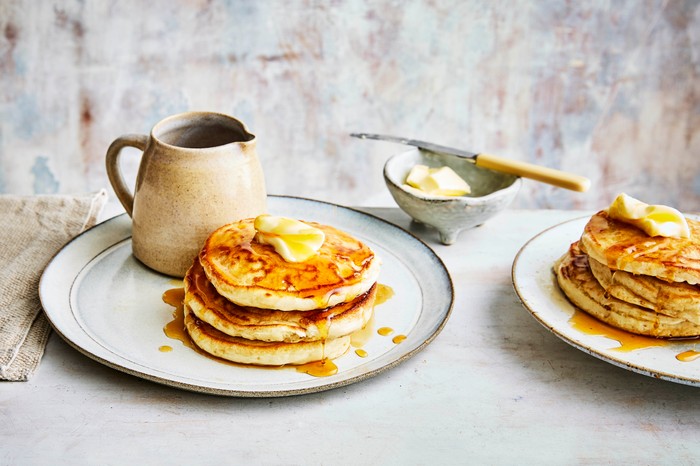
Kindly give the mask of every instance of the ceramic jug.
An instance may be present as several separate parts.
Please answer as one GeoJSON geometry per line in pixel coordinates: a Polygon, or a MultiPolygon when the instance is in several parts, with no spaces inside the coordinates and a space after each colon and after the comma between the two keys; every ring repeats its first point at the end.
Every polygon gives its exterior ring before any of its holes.
{"type": "Polygon", "coordinates": [[[119,136],[109,147],[106,154],[107,174],[117,197],[132,219],[132,248],[134,256],[146,266],[167,275],[182,277],[193,262],[208,235],[219,226],[266,212],[266,193],[263,173],[256,150],[256,139],[239,120],[223,114],[206,112],[189,112],[167,117],[155,125],[148,136],[135,134],[119,136]],[[143,150],[133,191],[127,186],[120,168],[122,149],[128,146],[143,150]]]}

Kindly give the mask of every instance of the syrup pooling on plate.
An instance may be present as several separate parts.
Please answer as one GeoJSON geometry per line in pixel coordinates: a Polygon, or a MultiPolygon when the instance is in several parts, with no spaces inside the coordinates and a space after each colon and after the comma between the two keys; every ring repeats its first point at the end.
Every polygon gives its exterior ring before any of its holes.
{"type": "Polygon", "coordinates": [[[396,335],[393,339],[392,337],[392,342],[395,344],[399,344],[401,343],[407,338],[406,335],[400,334],[401,335],[396,335]]]}
{"type": "MultiPolygon", "coordinates": [[[[389,336],[393,334],[394,334],[394,329],[390,327],[382,327],[377,330],[378,334],[382,336],[389,336]]],[[[392,338],[392,342],[395,344],[399,344],[401,343],[407,338],[406,335],[401,334],[397,335],[396,335],[392,338]]]]}
{"type": "Polygon", "coordinates": [[[368,355],[367,351],[361,348],[359,348],[355,350],[355,354],[360,357],[362,358],[366,358],[368,355]]]}
{"type": "Polygon", "coordinates": [[[319,361],[315,361],[295,366],[296,371],[308,374],[309,375],[317,377],[325,377],[334,375],[338,372],[338,368],[333,361],[327,358],[325,358],[319,361]]]}
{"type": "MultiPolygon", "coordinates": [[[[594,318],[586,313],[576,309],[569,321],[572,327],[583,333],[590,335],[607,337],[618,342],[620,346],[610,349],[620,352],[628,352],[655,347],[664,347],[675,344],[679,344],[683,340],[670,340],[647,337],[630,333],[623,330],[617,329],[594,318]]],[[[688,350],[677,354],[676,359],[683,362],[691,362],[700,359],[700,351],[688,350]]]]}
{"type": "Polygon", "coordinates": [[[685,362],[690,362],[700,358],[700,351],[690,350],[677,354],[676,358],[680,361],[685,362]]]}
{"type": "Polygon", "coordinates": [[[377,295],[376,296],[374,305],[376,306],[381,304],[389,300],[394,294],[394,290],[390,286],[379,284],[377,291],[377,295]]]}
{"type": "Polygon", "coordinates": [[[667,344],[667,340],[658,339],[634,334],[613,327],[600,321],[586,313],[576,309],[569,321],[572,327],[588,335],[601,336],[609,338],[618,342],[620,346],[612,349],[616,351],[627,352],[653,347],[664,346],[667,344]]]}

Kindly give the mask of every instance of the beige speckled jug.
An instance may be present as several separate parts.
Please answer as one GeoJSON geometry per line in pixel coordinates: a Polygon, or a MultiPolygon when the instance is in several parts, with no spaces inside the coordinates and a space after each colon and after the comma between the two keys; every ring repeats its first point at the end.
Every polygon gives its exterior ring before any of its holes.
{"type": "Polygon", "coordinates": [[[192,263],[208,234],[219,226],[244,218],[254,217],[266,212],[266,194],[263,174],[257,154],[255,136],[249,133],[243,123],[227,115],[205,112],[188,112],[166,118],[155,125],[149,135],[124,135],[116,139],[109,148],[106,155],[107,174],[118,198],[133,220],[132,247],[134,256],[147,266],[164,274],[182,277],[192,263]],[[143,150],[133,194],[124,181],[119,165],[120,155],[127,145],[143,150]]]}

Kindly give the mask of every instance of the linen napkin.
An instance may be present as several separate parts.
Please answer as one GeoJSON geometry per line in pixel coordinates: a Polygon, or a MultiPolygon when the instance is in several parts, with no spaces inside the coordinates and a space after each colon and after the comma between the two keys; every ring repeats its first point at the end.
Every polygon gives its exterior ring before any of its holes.
{"type": "Polygon", "coordinates": [[[0,195],[0,219],[2,223],[0,237],[0,380],[15,381],[26,381],[33,374],[41,359],[50,333],[50,325],[42,310],[38,292],[39,280],[44,269],[53,256],[73,237],[95,224],[98,216],[106,202],[107,194],[104,189],[96,193],[77,196],[61,195],[22,196],[0,195]]]}

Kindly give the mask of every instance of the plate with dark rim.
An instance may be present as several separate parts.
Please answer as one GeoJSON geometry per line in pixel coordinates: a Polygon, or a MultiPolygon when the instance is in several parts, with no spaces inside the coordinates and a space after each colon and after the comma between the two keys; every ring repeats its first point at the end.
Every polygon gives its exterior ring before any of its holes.
{"type": "Polygon", "coordinates": [[[692,355],[700,350],[700,339],[665,340],[633,335],[613,328],[588,316],[571,304],[557,285],[553,269],[554,264],[568,249],[571,244],[579,239],[590,216],[564,222],[541,232],[524,245],[515,258],[512,269],[512,279],[515,290],[525,307],[536,320],[562,340],[582,351],[621,368],[652,377],[693,386],[700,386],[700,359],[684,358],[683,355],[692,355]]]}
{"type": "Polygon", "coordinates": [[[367,356],[362,357],[352,349],[334,361],[338,368],[337,373],[326,377],[316,377],[295,370],[293,366],[272,369],[226,364],[207,357],[166,336],[164,328],[173,318],[173,308],[162,300],[163,293],[180,285],[173,278],[152,271],[135,259],[131,252],[131,220],[126,214],[115,217],[88,230],[71,241],[52,259],[42,275],[39,290],[42,305],[55,331],[69,344],[87,356],[114,369],[151,381],[192,391],[239,397],[273,397],[317,392],[347,385],[375,376],[410,358],[428,345],[444,327],[453,308],[454,292],[450,276],[442,261],[425,243],[406,231],[382,219],[360,211],[321,201],[285,196],[268,196],[268,210],[272,214],[328,224],[347,232],[369,245],[383,261],[379,282],[393,291],[392,298],[376,306],[372,325],[376,329],[387,327],[393,330],[392,336],[381,336],[375,330],[362,347],[367,356]],[[405,340],[394,344],[394,335],[405,335],[405,340]],[[160,347],[171,347],[172,351],[162,352],[160,347]]]}

